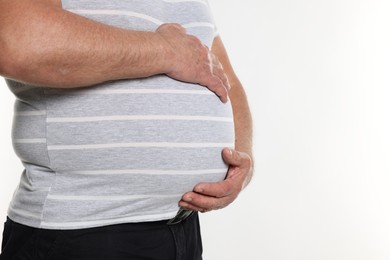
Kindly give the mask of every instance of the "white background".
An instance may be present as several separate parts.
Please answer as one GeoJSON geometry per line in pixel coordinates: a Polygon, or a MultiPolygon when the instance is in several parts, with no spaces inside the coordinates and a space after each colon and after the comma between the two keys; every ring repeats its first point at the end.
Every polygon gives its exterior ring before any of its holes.
{"type": "MultiPolygon", "coordinates": [[[[235,260],[239,259],[292,260],[339,260],[371,260],[390,259],[390,47],[390,2],[386,0],[244,0],[240,1],[210,0],[218,26],[234,67],[247,91],[255,123],[255,152],[256,172],[252,183],[231,206],[222,210],[201,215],[205,260],[235,260]]],[[[11,118],[13,98],[2,80],[0,86],[0,166],[0,219],[5,219],[7,207],[19,178],[21,166],[13,152],[10,137],[11,118]]]]}

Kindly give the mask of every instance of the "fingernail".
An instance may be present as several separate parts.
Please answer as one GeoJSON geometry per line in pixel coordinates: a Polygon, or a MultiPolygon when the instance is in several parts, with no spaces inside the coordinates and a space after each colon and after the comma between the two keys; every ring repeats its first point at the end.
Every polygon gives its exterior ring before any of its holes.
{"type": "Polygon", "coordinates": [[[180,201],[179,206],[183,208],[187,208],[189,204],[181,202],[180,201]]]}
{"type": "Polygon", "coordinates": [[[196,192],[201,193],[204,191],[203,188],[199,187],[196,187],[195,190],[196,192]]]}
{"type": "Polygon", "coordinates": [[[228,149],[229,151],[229,156],[232,157],[233,157],[233,150],[232,149],[228,149]]]}
{"type": "Polygon", "coordinates": [[[192,201],[192,197],[186,197],[185,196],[184,201],[189,202],[190,202],[192,201]]]}
{"type": "Polygon", "coordinates": [[[229,102],[229,98],[227,95],[225,99],[222,95],[220,98],[223,103],[225,104],[229,102]]]}

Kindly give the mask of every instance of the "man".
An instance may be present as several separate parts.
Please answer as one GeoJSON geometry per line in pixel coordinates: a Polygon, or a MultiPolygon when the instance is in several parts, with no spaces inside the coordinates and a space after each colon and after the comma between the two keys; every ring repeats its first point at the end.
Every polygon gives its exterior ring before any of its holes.
{"type": "Polygon", "coordinates": [[[215,33],[215,27],[206,1],[87,1],[65,0],[14,1],[0,0],[0,31],[0,72],[17,98],[13,134],[14,147],[26,168],[9,209],[7,222],[4,231],[2,259],[201,259],[202,248],[197,212],[205,212],[222,208],[230,204],[250,181],[252,172],[251,149],[251,118],[244,91],[231,66],[221,40],[215,33]],[[234,130],[231,118],[231,111],[234,115],[234,130]]]}

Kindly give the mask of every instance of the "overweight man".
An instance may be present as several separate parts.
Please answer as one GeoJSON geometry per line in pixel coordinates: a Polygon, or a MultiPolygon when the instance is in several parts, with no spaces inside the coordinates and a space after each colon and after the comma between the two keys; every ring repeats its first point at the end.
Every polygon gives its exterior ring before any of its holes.
{"type": "MultiPolygon", "coordinates": [[[[186,259],[203,259],[198,213],[220,209],[232,203],[252,177],[252,123],[245,92],[233,70],[214,22],[207,0],[62,0],[0,0],[0,72],[16,99],[12,135],[14,150],[25,167],[9,207],[3,235],[1,259],[186,259]]],[[[1,174],[17,174],[12,171],[1,174]]]]}

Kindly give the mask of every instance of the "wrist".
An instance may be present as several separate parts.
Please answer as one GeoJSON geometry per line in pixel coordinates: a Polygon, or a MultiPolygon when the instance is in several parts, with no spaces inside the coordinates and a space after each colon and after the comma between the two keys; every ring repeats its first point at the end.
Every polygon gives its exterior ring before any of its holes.
{"type": "Polygon", "coordinates": [[[155,65],[158,66],[159,70],[159,74],[170,74],[173,70],[174,65],[174,61],[176,58],[176,53],[173,46],[171,44],[162,34],[157,31],[154,34],[154,49],[157,53],[156,54],[156,61],[155,65]]]}
{"type": "Polygon", "coordinates": [[[123,42],[124,46],[120,47],[124,50],[122,58],[120,58],[116,69],[110,71],[116,71],[123,74],[119,77],[127,79],[138,78],[143,78],[166,73],[167,69],[166,60],[169,58],[165,54],[167,51],[161,38],[156,32],[134,31],[125,31],[126,35],[123,42]]]}

